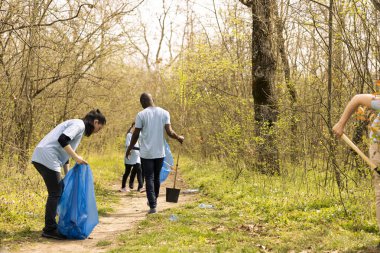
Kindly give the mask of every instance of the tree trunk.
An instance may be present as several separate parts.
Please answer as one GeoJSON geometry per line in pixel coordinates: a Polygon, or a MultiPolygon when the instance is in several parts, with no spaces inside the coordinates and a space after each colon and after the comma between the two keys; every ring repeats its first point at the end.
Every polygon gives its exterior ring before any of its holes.
{"type": "Polygon", "coordinates": [[[374,6],[377,11],[380,11],[380,0],[371,0],[374,6]]]}
{"type": "Polygon", "coordinates": [[[273,82],[275,77],[276,63],[273,53],[272,38],[273,31],[272,18],[272,5],[275,4],[273,0],[254,0],[252,3],[252,54],[252,93],[254,100],[254,110],[256,123],[255,130],[257,137],[263,140],[257,147],[258,161],[258,166],[261,171],[265,173],[280,173],[278,154],[278,149],[275,143],[273,131],[274,124],[277,120],[277,108],[273,82]]]}
{"type": "Polygon", "coordinates": [[[277,40],[277,47],[281,58],[282,64],[285,80],[285,82],[289,96],[290,105],[289,106],[291,110],[290,113],[290,120],[291,148],[290,158],[293,164],[299,160],[297,155],[298,151],[296,147],[297,147],[297,128],[295,111],[293,109],[297,101],[297,93],[293,83],[291,81],[291,72],[288,57],[286,53],[285,40],[283,35],[284,25],[283,26],[284,21],[282,20],[278,10],[277,4],[274,4],[273,7],[276,23],[275,21],[277,40]]]}
{"type": "Polygon", "coordinates": [[[332,90],[333,84],[332,73],[333,39],[333,10],[334,0],[329,0],[329,17],[328,21],[329,33],[328,56],[328,84],[327,113],[327,122],[330,135],[330,139],[328,147],[329,147],[330,161],[332,163],[332,167],[334,172],[336,181],[339,188],[343,187],[342,186],[342,182],[341,175],[338,169],[336,158],[335,140],[334,135],[332,131],[332,110],[331,112],[332,104],[332,90]]]}

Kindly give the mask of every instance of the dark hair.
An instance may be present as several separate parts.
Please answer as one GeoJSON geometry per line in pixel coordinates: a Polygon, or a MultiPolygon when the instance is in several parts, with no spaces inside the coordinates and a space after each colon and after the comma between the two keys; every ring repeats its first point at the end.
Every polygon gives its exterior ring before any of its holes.
{"type": "Polygon", "coordinates": [[[105,116],[101,113],[99,109],[94,109],[87,113],[87,114],[83,119],[85,126],[85,136],[89,136],[93,133],[94,129],[94,124],[93,126],[94,120],[98,120],[100,124],[104,125],[106,124],[106,120],[105,116]]]}
{"type": "Polygon", "coordinates": [[[153,99],[151,95],[152,94],[146,93],[142,93],[140,97],[140,102],[142,106],[144,109],[148,107],[153,105],[153,99]]]}
{"type": "Polygon", "coordinates": [[[127,132],[128,133],[130,133],[132,128],[134,127],[135,123],[136,122],[132,122],[131,126],[130,127],[127,132]]]}

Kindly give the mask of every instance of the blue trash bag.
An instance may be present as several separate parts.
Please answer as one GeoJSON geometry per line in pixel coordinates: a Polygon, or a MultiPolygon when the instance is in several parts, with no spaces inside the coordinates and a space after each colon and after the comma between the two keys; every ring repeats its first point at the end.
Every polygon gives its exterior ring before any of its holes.
{"type": "Polygon", "coordinates": [[[162,168],[161,167],[160,178],[160,183],[164,182],[167,178],[170,172],[171,172],[171,168],[174,164],[174,162],[172,154],[169,146],[167,142],[165,140],[165,155],[162,168]]]}
{"type": "Polygon", "coordinates": [[[76,164],[63,179],[64,188],[57,210],[59,216],[58,231],[69,239],[86,239],[98,223],[99,222],[94,189],[93,176],[89,165],[82,165],[76,164]]]}

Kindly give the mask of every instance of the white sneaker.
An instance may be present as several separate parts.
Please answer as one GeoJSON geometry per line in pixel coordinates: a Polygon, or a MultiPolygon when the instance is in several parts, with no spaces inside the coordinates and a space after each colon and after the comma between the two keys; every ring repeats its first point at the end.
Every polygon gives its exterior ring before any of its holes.
{"type": "Polygon", "coordinates": [[[121,188],[120,190],[119,188],[119,192],[129,192],[129,190],[125,188],[121,188]]]}
{"type": "Polygon", "coordinates": [[[145,192],[147,190],[144,188],[142,188],[138,191],[141,193],[145,192]]]}

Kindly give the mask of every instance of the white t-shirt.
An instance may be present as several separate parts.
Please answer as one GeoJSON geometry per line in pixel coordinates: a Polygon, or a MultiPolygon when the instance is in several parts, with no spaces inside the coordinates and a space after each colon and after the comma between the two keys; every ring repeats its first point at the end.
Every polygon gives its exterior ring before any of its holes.
{"type": "Polygon", "coordinates": [[[59,143],[58,140],[61,134],[64,134],[72,140],[68,143],[75,151],[78,146],[84,133],[85,127],[83,120],[79,119],[71,119],[59,124],[44,137],[39,143],[35,149],[32,156],[32,161],[39,163],[54,171],[60,172],[62,167],[69,159],[69,155],[62,147],[59,143]]]}
{"type": "Polygon", "coordinates": [[[135,121],[135,127],[141,129],[139,140],[140,144],[140,154],[141,158],[148,159],[153,159],[165,157],[164,136],[164,129],[166,124],[170,124],[170,117],[169,112],[159,107],[148,107],[137,114],[135,121]]]}
{"type": "MultiPolygon", "coordinates": [[[[129,160],[126,156],[124,160],[125,164],[133,165],[137,163],[141,163],[140,158],[140,154],[139,150],[136,150],[132,149],[130,153],[130,158],[129,160]]],[[[132,133],[128,133],[126,138],[126,142],[125,144],[126,150],[130,144],[132,136],[132,133]]],[[[139,147],[139,143],[137,141],[136,144],[135,143],[134,147],[139,147]]]]}

